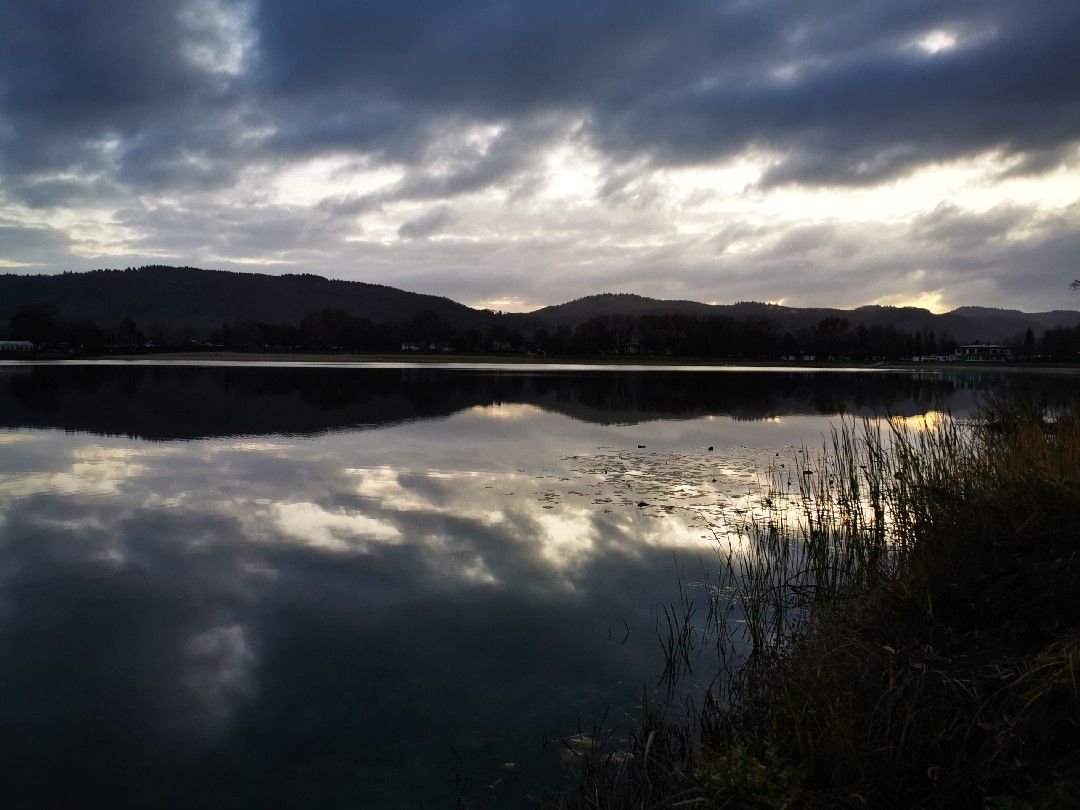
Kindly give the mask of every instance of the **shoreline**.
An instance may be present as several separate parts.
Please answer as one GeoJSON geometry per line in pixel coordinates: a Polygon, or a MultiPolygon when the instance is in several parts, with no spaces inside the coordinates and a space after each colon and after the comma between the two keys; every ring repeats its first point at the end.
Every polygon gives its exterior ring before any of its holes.
{"type": "Polygon", "coordinates": [[[267,364],[288,365],[316,365],[358,367],[405,367],[434,366],[447,368],[517,366],[541,370],[553,367],[570,370],[577,366],[582,370],[612,369],[643,370],[767,370],[799,372],[832,371],[895,372],[901,371],[938,373],[988,371],[999,373],[1080,373],[1080,364],[1046,364],[963,362],[951,363],[886,363],[832,362],[794,363],[787,361],[743,360],[719,360],[711,358],[601,357],[568,356],[528,357],[512,355],[394,354],[276,352],[259,353],[214,351],[209,352],[170,352],[108,355],[30,357],[11,355],[0,357],[0,365],[82,364],[153,365],[157,364],[238,366],[267,364]]]}
{"type": "Polygon", "coordinates": [[[765,485],[767,518],[750,522],[741,545],[727,545],[727,561],[704,575],[712,600],[703,620],[679,573],[679,599],[667,607],[668,635],[661,638],[664,687],[645,696],[629,733],[601,739],[599,752],[585,751],[575,759],[575,780],[553,806],[566,810],[606,807],[716,807],[1055,808],[1074,807],[1080,779],[1080,687],[1075,676],[1080,655],[1080,612],[1070,609],[1077,581],[1074,523],[1080,515],[1080,409],[1075,402],[1050,419],[1035,402],[1016,399],[989,404],[974,421],[943,420],[914,431],[896,422],[884,433],[849,424],[819,451],[802,450],[796,458],[805,475],[765,485]],[[694,655],[716,655],[703,670],[694,655]],[[801,500],[801,518],[784,519],[801,500]]]}

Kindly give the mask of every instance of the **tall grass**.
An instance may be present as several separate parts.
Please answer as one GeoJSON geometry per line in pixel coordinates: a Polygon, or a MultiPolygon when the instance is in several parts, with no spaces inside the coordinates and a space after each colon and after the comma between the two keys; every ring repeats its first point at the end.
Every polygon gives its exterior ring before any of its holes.
{"type": "Polygon", "coordinates": [[[683,587],[662,618],[663,688],[644,704],[640,725],[617,747],[597,748],[580,757],[574,788],[551,802],[564,807],[1076,807],[1080,784],[1080,408],[1075,404],[1052,412],[1032,400],[988,402],[972,421],[944,418],[844,421],[819,450],[804,450],[770,470],[753,520],[722,537],[718,563],[697,589],[683,587]]]}

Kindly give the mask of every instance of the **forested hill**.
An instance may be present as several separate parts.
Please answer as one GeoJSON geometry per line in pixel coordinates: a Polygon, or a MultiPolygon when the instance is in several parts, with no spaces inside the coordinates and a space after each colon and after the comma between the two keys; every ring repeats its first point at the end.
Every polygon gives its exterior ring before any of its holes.
{"type": "Polygon", "coordinates": [[[325,309],[339,309],[374,322],[404,322],[422,310],[432,311],[457,329],[485,327],[489,320],[488,314],[443,297],[408,292],[388,286],[353,281],[333,280],[314,275],[272,275],[219,271],[185,267],[152,266],[125,270],[106,270],[54,275],[0,275],[0,330],[21,307],[53,305],[63,319],[113,327],[129,316],[142,327],[168,330],[187,326],[201,333],[228,323],[257,322],[298,324],[306,315],[325,309]]]}
{"type": "MultiPolygon", "coordinates": [[[[1017,340],[1030,328],[1036,337],[1052,329],[1080,327],[1080,312],[1065,310],[1036,313],[978,307],[963,307],[940,315],[915,307],[864,306],[854,309],[798,308],[751,302],[717,305],[685,300],[666,301],[627,294],[594,295],[527,313],[500,315],[466,306],[445,297],[409,292],[383,285],[331,279],[309,274],[272,275],[219,271],[185,267],[150,266],[133,269],[65,273],[58,275],[0,275],[0,338],[6,337],[13,316],[24,310],[50,310],[59,324],[90,325],[111,335],[128,318],[148,337],[163,334],[203,339],[226,325],[261,324],[296,329],[308,315],[336,309],[358,322],[415,326],[388,330],[379,340],[389,346],[402,341],[447,342],[449,333],[471,333],[474,344],[484,335],[501,345],[521,346],[542,332],[559,339],[533,340],[537,347],[566,352],[575,341],[589,351],[610,352],[608,345],[642,341],[642,351],[659,330],[689,334],[685,352],[702,352],[709,340],[696,334],[732,331],[721,323],[738,323],[737,333],[753,332],[764,324],[769,341],[791,334],[807,345],[811,333],[878,328],[909,336],[937,334],[959,342],[1017,340]],[[616,339],[604,337],[611,330],[616,339]]],[[[257,343],[279,345],[288,337],[260,334],[257,343]]],[[[79,344],[85,339],[53,338],[79,344]]],[[[326,337],[333,345],[344,337],[326,337]]],[[[730,346],[731,336],[720,341],[730,346]]]]}
{"type": "MultiPolygon", "coordinates": [[[[961,342],[974,341],[994,342],[1009,339],[1030,329],[1037,335],[1054,328],[1080,326],[1080,312],[1069,310],[1027,313],[1016,310],[969,306],[938,314],[917,307],[864,306],[848,310],[810,307],[800,308],[753,302],[714,304],[683,300],[661,300],[629,294],[599,294],[536,310],[531,316],[550,328],[562,324],[575,325],[599,317],[665,315],[675,313],[701,318],[719,316],[738,319],[757,318],[767,319],[780,331],[793,333],[812,328],[825,319],[844,319],[853,327],[859,324],[889,326],[904,332],[949,334],[961,342]]],[[[1080,295],[1075,301],[1080,306],[1080,295]]]]}

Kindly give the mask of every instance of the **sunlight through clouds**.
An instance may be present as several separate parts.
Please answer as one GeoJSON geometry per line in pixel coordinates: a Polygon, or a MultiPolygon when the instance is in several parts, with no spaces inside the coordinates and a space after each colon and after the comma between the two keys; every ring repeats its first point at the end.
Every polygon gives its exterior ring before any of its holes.
{"type": "Polygon", "coordinates": [[[580,9],[559,2],[531,12],[513,2],[493,16],[486,0],[449,9],[414,0],[391,9],[314,7],[297,1],[183,0],[154,4],[110,0],[76,7],[32,46],[19,32],[44,30],[35,3],[6,8],[0,24],[0,66],[8,89],[0,100],[0,266],[23,273],[159,263],[318,274],[378,282],[514,312],[608,290],[709,301],[782,300],[794,306],[924,300],[939,308],[968,303],[1037,309],[1054,307],[1064,278],[1059,258],[1080,240],[1080,132],[1074,112],[1075,80],[1070,59],[1080,21],[1074,4],[1051,0],[1035,9],[1016,0],[976,4],[925,4],[886,14],[872,4],[842,10],[833,3],[676,5],[629,11],[619,3],[601,3],[576,25],[580,9]],[[1016,220],[991,250],[975,251],[961,233],[940,231],[931,242],[910,236],[944,205],[979,218],[1011,205],[1016,220]],[[831,249],[791,252],[809,228],[839,236],[831,249]],[[932,268],[933,282],[916,286],[901,268],[932,268]],[[115,21],[153,35],[132,39],[115,21]],[[453,24],[486,18],[491,25],[453,24]]]}

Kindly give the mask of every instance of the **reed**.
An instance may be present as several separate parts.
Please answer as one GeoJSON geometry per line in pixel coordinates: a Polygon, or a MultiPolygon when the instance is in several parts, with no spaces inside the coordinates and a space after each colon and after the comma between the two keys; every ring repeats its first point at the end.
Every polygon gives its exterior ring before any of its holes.
{"type": "Polygon", "coordinates": [[[557,807],[1076,807],[1080,774],[1080,404],[1052,410],[1030,399],[989,400],[973,420],[943,418],[843,421],[820,448],[803,450],[768,470],[754,515],[742,527],[717,529],[718,559],[696,582],[680,582],[678,596],[661,616],[662,688],[644,698],[640,722],[627,739],[609,741],[576,759],[573,788],[547,799],[557,807]]]}

